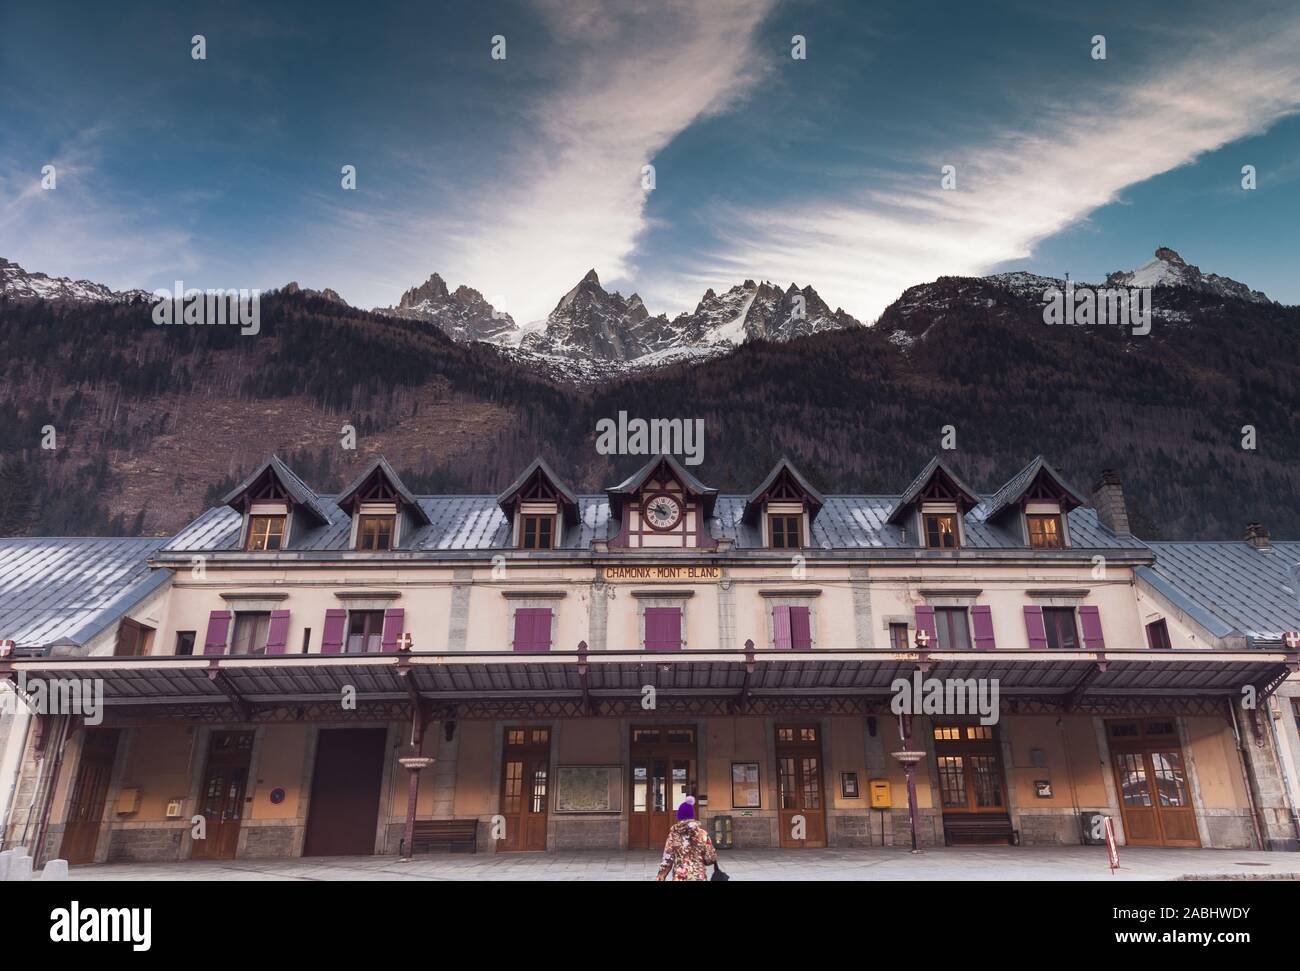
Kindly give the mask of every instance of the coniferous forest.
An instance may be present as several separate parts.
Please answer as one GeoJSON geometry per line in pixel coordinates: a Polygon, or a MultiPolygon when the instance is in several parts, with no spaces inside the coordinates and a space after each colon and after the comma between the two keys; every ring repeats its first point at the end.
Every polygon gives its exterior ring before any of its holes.
{"type": "Polygon", "coordinates": [[[1038,305],[983,280],[944,278],[926,286],[924,302],[903,295],[873,327],[821,334],[784,344],[750,343],[723,357],[651,371],[586,388],[559,383],[483,344],[457,344],[428,324],[366,313],[304,292],[270,294],[261,301],[261,333],[243,337],[236,327],[156,326],[145,302],[122,305],[0,299],[0,535],[155,534],[171,532],[218,498],[269,453],[276,452],[319,492],[340,488],[371,455],[383,452],[415,492],[491,492],[502,487],[540,453],[579,491],[599,491],[644,459],[596,454],[596,421],[626,411],[631,417],[704,419],[705,445],[700,478],[724,491],[750,491],[783,453],[826,492],[899,493],[940,446],[947,425],[957,447],[944,455],[974,487],[992,491],[1040,452],[1085,492],[1104,467],[1121,471],[1135,531],[1146,538],[1238,538],[1249,521],[1262,521],[1277,539],[1300,535],[1300,309],[1230,300],[1164,287],[1152,334],[1138,338],[1113,327],[1048,327],[1038,305]],[[351,427],[356,450],[341,446],[351,427]]]}

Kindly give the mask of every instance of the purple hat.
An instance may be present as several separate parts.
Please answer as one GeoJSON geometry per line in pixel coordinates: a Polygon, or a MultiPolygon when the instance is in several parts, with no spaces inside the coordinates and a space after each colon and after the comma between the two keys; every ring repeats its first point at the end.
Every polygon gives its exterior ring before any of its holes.
{"type": "Polygon", "coordinates": [[[687,796],[676,811],[676,817],[678,821],[682,821],[694,819],[695,814],[694,810],[695,800],[694,796],[687,796]]]}

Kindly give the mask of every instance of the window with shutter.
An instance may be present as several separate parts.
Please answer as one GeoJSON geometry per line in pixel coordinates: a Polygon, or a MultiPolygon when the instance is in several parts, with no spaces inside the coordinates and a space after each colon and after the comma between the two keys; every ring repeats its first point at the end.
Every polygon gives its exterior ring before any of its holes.
{"type": "Polygon", "coordinates": [[[644,649],[649,650],[680,650],[682,646],[681,627],[681,607],[647,607],[644,611],[645,639],[644,649]]]}
{"type": "Polygon", "coordinates": [[[551,640],[552,612],[550,608],[522,608],[515,609],[514,620],[514,629],[513,650],[517,652],[542,653],[550,650],[551,640]]]}

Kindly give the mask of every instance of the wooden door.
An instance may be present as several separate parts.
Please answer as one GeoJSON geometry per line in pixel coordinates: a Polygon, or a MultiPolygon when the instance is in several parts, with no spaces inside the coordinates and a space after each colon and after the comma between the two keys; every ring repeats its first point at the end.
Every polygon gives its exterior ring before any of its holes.
{"type": "Polygon", "coordinates": [[[236,853],[241,822],[244,811],[249,768],[254,732],[214,732],[211,739],[199,810],[205,820],[204,838],[192,840],[192,859],[233,859],[236,853]]]}
{"type": "Polygon", "coordinates": [[[325,729],[319,730],[303,852],[304,856],[374,855],[375,849],[386,745],[386,730],[381,728],[364,729],[325,729]]]}
{"type": "Polygon", "coordinates": [[[79,769],[70,800],[64,837],[60,853],[70,864],[93,863],[118,741],[118,731],[113,729],[85,729],[79,769]]]}
{"type": "Polygon", "coordinates": [[[676,810],[688,796],[697,795],[697,754],[696,731],[692,725],[632,728],[628,844],[630,849],[662,849],[667,839],[668,830],[676,820],[676,810]]]}
{"type": "Polygon", "coordinates": [[[1133,845],[1200,846],[1199,838],[1181,746],[1177,736],[1175,719],[1167,717],[1107,722],[1114,771],[1119,794],[1126,842],[1133,845]]]}
{"type": "Polygon", "coordinates": [[[549,727],[509,727],[505,730],[499,811],[505,820],[505,837],[497,843],[498,852],[525,851],[544,851],[547,846],[547,832],[549,797],[550,745],[549,727]]]}
{"type": "Polygon", "coordinates": [[[1006,844],[1010,842],[1012,831],[1007,805],[1000,747],[994,727],[966,721],[936,723],[932,728],[946,843],[952,844],[1006,844]]]}
{"type": "Polygon", "coordinates": [[[818,725],[778,725],[776,729],[777,797],[780,846],[790,848],[825,847],[827,843],[820,729],[818,725]]]}

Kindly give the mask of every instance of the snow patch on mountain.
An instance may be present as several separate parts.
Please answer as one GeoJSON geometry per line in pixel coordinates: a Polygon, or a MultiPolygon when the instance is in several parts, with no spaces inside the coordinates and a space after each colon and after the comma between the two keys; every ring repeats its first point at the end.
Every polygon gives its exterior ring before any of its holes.
{"type": "Polygon", "coordinates": [[[88,303],[121,302],[139,298],[152,300],[152,294],[146,291],[136,290],[117,292],[102,284],[86,280],[72,280],[67,277],[51,277],[44,273],[26,271],[18,264],[0,256],[0,296],[22,299],[38,299],[88,303]]]}

